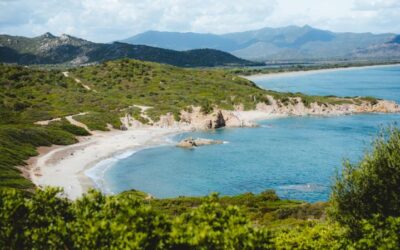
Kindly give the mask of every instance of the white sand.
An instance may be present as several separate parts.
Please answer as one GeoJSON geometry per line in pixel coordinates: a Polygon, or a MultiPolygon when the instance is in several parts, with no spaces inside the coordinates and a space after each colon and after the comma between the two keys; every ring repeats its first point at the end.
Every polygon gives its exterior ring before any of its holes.
{"type": "Polygon", "coordinates": [[[85,170],[93,166],[98,162],[104,159],[125,151],[148,145],[155,145],[163,143],[165,136],[174,133],[181,131],[175,128],[162,128],[149,127],[143,128],[131,129],[127,131],[123,131],[97,132],[93,135],[88,137],[81,137],[79,143],[67,146],[55,146],[48,148],[39,148],[40,155],[29,160],[31,171],[31,178],[34,184],[38,186],[53,186],[62,187],[67,197],[74,199],[78,198],[89,188],[95,185],[84,173],[85,170]]]}
{"type": "Polygon", "coordinates": [[[371,68],[378,68],[394,66],[400,66],[400,64],[389,64],[387,65],[375,65],[369,66],[349,67],[337,68],[327,69],[309,70],[301,71],[285,72],[281,72],[265,74],[258,74],[247,76],[240,76],[242,77],[252,81],[262,79],[269,79],[283,77],[289,77],[305,75],[321,73],[340,71],[344,71],[371,68]]]}

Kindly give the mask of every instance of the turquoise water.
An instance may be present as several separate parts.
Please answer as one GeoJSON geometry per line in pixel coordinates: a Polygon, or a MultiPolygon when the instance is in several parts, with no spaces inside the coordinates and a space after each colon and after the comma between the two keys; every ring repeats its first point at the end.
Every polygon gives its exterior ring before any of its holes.
{"type": "MultiPolygon", "coordinates": [[[[328,117],[291,117],[262,121],[259,128],[244,128],[188,133],[175,136],[172,140],[176,141],[189,136],[225,140],[226,144],[201,147],[191,150],[177,148],[172,144],[140,151],[126,158],[119,160],[106,170],[104,177],[104,185],[111,191],[115,193],[131,189],[143,190],[159,197],[193,196],[204,195],[214,191],[229,195],[247,192],[257,193],[270,188],[275,189],[282,198],[305,200],[310,202],[328,199],[333,176],[336,170],[340,169],[343,159],[358,160],[369,145],[381,126],[400,122],[400,114],[367,114],[363,115],[328,117]]],[[[333,94],[341,96],[370,95],[400,101],[400,66],[375,69],[361,69],[349,71],[341,71],[299,76],[295,78],[283,77],[256,81],[259,85],[282,91],[299,91],[312,94],[333,94]]]]}
{"type": "Polygon", "coordinates": [[[273,77],[263,79],[259,79],[255,82],[261,87],[273,90],[287,92],[299,92],[316,95],[335,95],[344,97],[347,96],[371,96],[400,102],[400,65],[392,66],[372,68],[362,69],[356,69],[318,73],[312,73],[299,76],[273,77]]]}

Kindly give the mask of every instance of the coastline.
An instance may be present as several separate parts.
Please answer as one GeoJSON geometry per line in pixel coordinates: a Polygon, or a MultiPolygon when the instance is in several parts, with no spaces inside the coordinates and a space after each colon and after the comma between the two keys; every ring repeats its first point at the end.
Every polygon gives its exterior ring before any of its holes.
{"type": "Polygon", "coordinates": [[[28,160],[28,174],[33,183],[38,187],[50,186],[63,188],[65,196],[71,199],[79,198],[90,188],[95,188],[97,183],[84,173],[105,159],[117,158],[128,151],[133,152],[141,149],[165,144],[167,136],[194,130],[206,129],[216,125],[218,115],[222,115],[225,127],[255,127],[255,121],[271,119],[289,116],[328,115],[341,115],[363,113],[375,113],[380,112],[389,113],[400,112],[400,106],[390,101],[380,100],[372,106],[367,100],[360,104],[320,105],[314,102],[307,107],[299,100],[291,102],[287,105],[283,105],[269,95],[270,104],[258,103],[254,110],[243,111],[243,107],[238,106],[235,110],[221,110],[208,114],[203,114],[198,106],[189,113],[182,110],[180,122],[176,122],[170,113],[161,117],[159,122],[152,126],[141,125],[133,120],[127,122],[126,131],[118,130],[112,130],[108,132],[91,131],[92,135],[85,137],[78,137],[79,143],[66,146],[55,146],[38,148],[39,155],[28,160]],[[128,124],[137,124],[132,126],[128,124]]]}
{"type": "MultiPolygon", "coordinates": [[[[166,127],[162,126],[158,127],[154,126],[131,127],[126,131],[114,130],[105,132],[91,131],[92,135],[85,137],[78,137],[79,142],[75,144],[64,146],[54,145],[50,147],[42,147],[38,148],[39,155],[28,159],[28,175],[32,182],[38,187],[50,186],[63,188],[65,196],[73,200],[79,198],[84,193],[91,188],[99,188],[104,191],[108,192],[91,178],[94,176],[90,176],[86,173],[91,170],[103,162],[114,158],[118,159],[122,155],[126,153],[130,155],[146,148],[158,146],[165,144],[168,138],[173,135],[190,131],[196,128],[188,125],[166,127]]],[[[284,117],[287,115],[273,114],[264,111],[254,110],[252,111],[235,111],[234,113],[242,120],[248,122],[284,117]]],[[[102,169],[109,167],[105,164],[102,169]]]]}
{"type": "Polygon", "coordinates": [[[326,69],[306,70],[294,71],[286,72],[268,73],[264,73],[251,75],[245,76],[247,75],[240,75],[240,77],[242,77],[252,81],[254,80],[263,79],[270,79],[282,77],[286,77],[299,76],[311,74],[323,73],[339,71],[347,71],[360,69],[377,68],[382,68],[396,66],[400,66],[400,62],[396,64],[376,65],[363,66],[345,67],[332,68],[326,69]]]}

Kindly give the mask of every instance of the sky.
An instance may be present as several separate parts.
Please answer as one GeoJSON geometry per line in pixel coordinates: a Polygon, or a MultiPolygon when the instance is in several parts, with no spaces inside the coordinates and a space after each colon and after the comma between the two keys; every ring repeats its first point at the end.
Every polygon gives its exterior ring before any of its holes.
{"type": "Polygon", "coordinates": [[[40,35],[46,32],[50,32],[56,35],[68,34],[97,42],[109,42],[129,37],[148,30],[212,33],[220,34],[258,29],[265,27],[279,27],[291,25],[308,25],[318,28],[339,32],[365,32],[382,33],[387,32],[400,33],[400,0],[0,0],[0,34],[20,35],[31,37],[40,35]]]}

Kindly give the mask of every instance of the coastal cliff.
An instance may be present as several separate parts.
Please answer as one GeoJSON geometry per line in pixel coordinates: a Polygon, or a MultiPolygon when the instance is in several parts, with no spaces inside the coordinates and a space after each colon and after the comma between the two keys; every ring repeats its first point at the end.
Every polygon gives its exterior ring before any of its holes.
{"type": "MultiPolygon", "coordinates": [[[[323,116],[346,115],[364,113],[396,113],[400,112],[400,106],[393,101],[373,99],[372,101],[365,98],[336,98],[337,103],[326,103],[314,102],[307,104],[299,97],[288,98],[285,102],[267,95],[268,102],[259,102],[254,110],[244,110],[243,104],[235,106],[234,110],[227,110],[215,108],[208,114],[202,112],[201,107],[190,107],[190,109],[180,111],[180,121],[176,120],[172,113],[160,116],[160,120],[155,122],[151,121],[149,125],[145,125],[131,117],[125,117],[121,119],[122,123],[127,127],[133,127],[152,126],[165,128],[170,127],[195,130],[214,129],[225,127],[252,127],[256,126],[255,120],[265,119],[283,116],[323,116]]],[[[144,111],[141,115],[147,117],[144,111]]]]}

